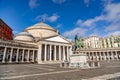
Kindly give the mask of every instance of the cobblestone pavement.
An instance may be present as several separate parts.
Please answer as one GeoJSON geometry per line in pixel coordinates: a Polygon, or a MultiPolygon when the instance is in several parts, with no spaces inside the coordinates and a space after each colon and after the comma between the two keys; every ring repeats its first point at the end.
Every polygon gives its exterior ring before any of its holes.
{"type": "Polygon", "coordinates": [[[4,65],[0,65],[0,80],[78,80],[90,78],[98,76],[101,76],[105,74],[111,74],[115,73],[120,72],[120,63],[118,62],[116,63],[115,61],[115,64],[111,65],[111,62],[110,65],[105,66],[100,68],[92,69],[83,69],[85,70],[77,69],[61,68],[60,68],[59,64],[40,64],[42,65],[36,64],[14,64],[4,65]]]}

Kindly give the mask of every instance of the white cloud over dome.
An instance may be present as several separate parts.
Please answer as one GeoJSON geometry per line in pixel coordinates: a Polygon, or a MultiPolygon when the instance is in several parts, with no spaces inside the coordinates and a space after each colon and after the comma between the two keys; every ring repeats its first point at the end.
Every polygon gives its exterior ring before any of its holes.
{"type": "Polygon", "coordinates": [[[37,7],[38,6],[39,6],[38,0],[29,0],[29,7],[32,9],[37,7]]]}
{"type": "Polygon", "coordinates": [[[51,1],[57,4],[61,4],[67,1],[65,0],[53,0],[51,1]]]}
{"type": "Polygon", "coordinates": [[[55,13],[54,13],[50,16],[47,14],[38,15],[38,16],[34,19],[38,21],[43,20],[51,22],[53,22],[57,21],[60,16],[55,13]]]}

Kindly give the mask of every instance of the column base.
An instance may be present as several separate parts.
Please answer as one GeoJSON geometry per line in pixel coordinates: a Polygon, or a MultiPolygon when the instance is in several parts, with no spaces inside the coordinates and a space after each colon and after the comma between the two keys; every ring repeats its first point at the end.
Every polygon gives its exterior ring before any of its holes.
{"type": "Polygon", "coordinates": [[[61,61],[40,61],[36,63],[40,64],[54,64],[61,63],[61,61]]]}
{"type": "Polygon", "coordinates": [[[11,59],[9,62],[10,63],[12,63],[11,59]]]}
{"type": "Polygon", "coordinates": [[[5,61],[2,61],[2,63],[5,63],[5,61]]]}
{"type": "Polygon", "coordinates": [[[14,61],[17,63],[18,63],[18,61],[14,61]]]}

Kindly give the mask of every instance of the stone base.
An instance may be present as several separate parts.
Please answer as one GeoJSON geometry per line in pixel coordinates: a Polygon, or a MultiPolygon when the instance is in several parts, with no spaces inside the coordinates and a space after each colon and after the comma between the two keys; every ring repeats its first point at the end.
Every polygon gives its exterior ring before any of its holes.
{"type": "Polygon", "coordinates": [[[38,62],[38,64],[57,64],[62,62],[60,61],[42,61],[38,62]]]}
{"type": "Polygon", "coordinates": [[[72,68],[76,68],[85,69],[89,68],[89,65],[86,63],[70,63],[70,66],[68,67],[72,68]]]}

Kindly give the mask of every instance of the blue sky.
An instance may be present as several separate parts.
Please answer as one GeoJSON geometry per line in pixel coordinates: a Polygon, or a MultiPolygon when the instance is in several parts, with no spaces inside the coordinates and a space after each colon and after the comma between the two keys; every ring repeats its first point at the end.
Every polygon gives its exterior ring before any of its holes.
{"type": "Polygon", "coordinates": [[[76,34],[77,34],[80,36],[89,37],[87,36],[96,35],[102,37],[113,35],[120,35],[120,0],[0,0],[0,18],[4,20],[13,30],[14,34],[24,31],[24,29],[39,22],[43,19],[44,19],[46,23],[58,30],[59,30],[60,34],[68,38],[69,38],[73,39],[76,34]]]}

